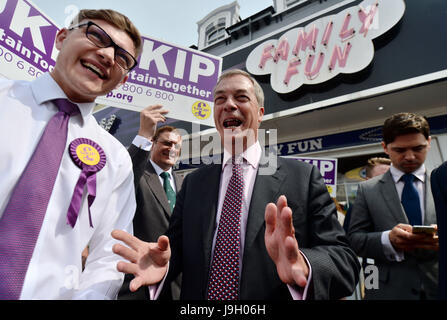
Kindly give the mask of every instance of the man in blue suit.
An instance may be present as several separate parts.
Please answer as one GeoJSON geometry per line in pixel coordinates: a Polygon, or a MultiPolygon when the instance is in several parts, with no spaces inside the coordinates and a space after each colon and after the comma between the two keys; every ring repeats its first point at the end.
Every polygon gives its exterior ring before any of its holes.
{"type": "Polygon", "coordinates": [[[434,199],[438,225],[439,245],[439,295],[440,299],[447,299],[447,275],[445,271],[447,267],[447,241],[445,237],[446,232],[445,230],[447,223],[447,160],[438,168],[432,171],[431,178],[431,185],[433,197],[434,199]]]}

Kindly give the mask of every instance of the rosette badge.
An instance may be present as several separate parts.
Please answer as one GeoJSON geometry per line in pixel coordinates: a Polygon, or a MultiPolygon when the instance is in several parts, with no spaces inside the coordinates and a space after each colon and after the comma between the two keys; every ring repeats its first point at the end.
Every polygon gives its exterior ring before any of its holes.
{"type": "Polygon", "coordinates": [[[71,142],[69,148],[70,155],[73,161],[82,171],[75,187],[71,202],[67,214],[67,223],[71,225],[72,229],[75,226],[81,205],[84,188],[87,184],[89,221],[92,228],[93,226],[90,209],[96,197],[96,173],[100,171],[106,164],[106,157],[104,152],[100,146],[92,140],[85,138],[78,138],[71,142]]]}

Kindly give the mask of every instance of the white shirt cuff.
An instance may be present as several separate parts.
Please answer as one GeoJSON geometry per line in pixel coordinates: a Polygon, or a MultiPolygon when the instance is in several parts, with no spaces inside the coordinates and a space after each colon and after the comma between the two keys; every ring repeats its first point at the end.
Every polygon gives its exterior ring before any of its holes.
{"type": "Polygon", "coordinates": [[[138,135],[133,139],[132,144],[141,149],[145,151],[150,151],[151,149],[152,143],[153,142],[144,137],[139,135],[138,135]]]}
{"type": "Polygon", "coordinates": [[[309,269],[309,272],[306,285],[304,289],[297,286],[298,285],[290,286],[292,285],[287,285],[290,293],[294,301],[295,300],[306,300],[309,286],[312,279],[312,270],[311,265],[308,260],[307,258],[302,251],[300,251],[306,262],[309,269]]]}
{"type": "Polygon", "coordinates": [[[401,251],[396,251],[392,245],[389,239],[389,233],[392,231],[390,230],[382,232],[381,239],[381,241],[385,256],[391,261],[395,261],[399,262],[404,260],[404,253],[401,251]]]}
{"type": "Polygon", "coordinates": [[[169,271],[169,261],[168,263],[168,267],[167,271],[164,276],[160,283],[158,283],[154,285],[149,285],[148,288],[150,300],[157,300],[161,292],[164,285],[164,283],[167,277],[167,275],[169,271]]]}

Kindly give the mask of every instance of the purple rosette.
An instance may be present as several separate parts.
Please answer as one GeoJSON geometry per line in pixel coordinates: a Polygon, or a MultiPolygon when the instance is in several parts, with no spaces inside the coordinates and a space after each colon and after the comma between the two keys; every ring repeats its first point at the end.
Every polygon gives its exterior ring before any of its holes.
{"type": "Polygon", "coordinates": [[[88,201],[88,207],[90,227],[93,227],[91,213],[90,209],[96,197],[96,173],[100,171],[106,164],[106,156],[102,148],[98,144],[91,140],[86,138],[78,138],[71,142],[69,146],[69,152],[73,162],[82,170],[76,185],[67,214],[67,223],[71,225],[72,229],[75,226],[81,205],[84,187],[87,185],[88,201]]]}

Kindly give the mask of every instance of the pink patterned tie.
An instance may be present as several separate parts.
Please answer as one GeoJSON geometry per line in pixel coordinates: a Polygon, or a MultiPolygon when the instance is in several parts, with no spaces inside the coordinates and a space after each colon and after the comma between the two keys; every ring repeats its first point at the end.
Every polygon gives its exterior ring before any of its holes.
{"type": "Polygon", "coordinates": [[[13,191],[10,199],[0,219],[0,299],[16,300],[20,297],[25,276],[45,214],[66,145],[69,117],[80,112],[78,107],[66,99],[57,99],[53,101],[60,110],[49,121],[39,142],[31,158],[13,191]]]}
{"type": "Polygon", "coordinates": [[[239,296],[239,264],[241,232],[240,230],[241,224],[241,217],[242,199],[244,184],[241,165],[233,156],[232,163],[232,176],[228,185],[222,209],[221,214],[211,267],[208,288],[208,300],[237,300],[239,296]]]}

